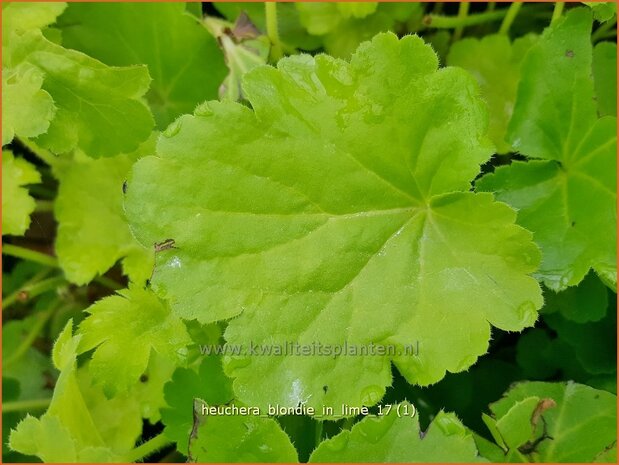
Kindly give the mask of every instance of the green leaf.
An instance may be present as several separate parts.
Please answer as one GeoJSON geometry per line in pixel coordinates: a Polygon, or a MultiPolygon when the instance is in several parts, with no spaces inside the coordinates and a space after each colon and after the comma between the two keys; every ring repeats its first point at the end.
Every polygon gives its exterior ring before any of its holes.
{"type": "Polygon", "coordinates": [[[559,314],[545,315],[544,320],[553,330],[557,332],[558,336],[574,349],[575,356],[585,370],[592,374],[611,374],[616,373],[617,366],[616,349],[617,342],[616,335],[616,314],[614,306],[609,309],[606,318],[599,321],[579,324],[561,317],[559,314]]]}
{"type": "Polygon", "coordinates": [[[421,432],[417,417],[398,416],[397,411],[398,407],[406,407],[410,410],[410,404],[405,403],[392,407],[388,414],[381,416],[369,416],[353,426],[350,431],[346,430],[332,438],[323,441],[311,455],[310,462],[316,463],[363,462],[383,463],[428,462],[485,462],[478,455],[473,437],[453,414],[441,412],[436,416],[426,432],[421,432]]]}
{"type": "Polygon", "coordinates": [[[14,378],[20,385],[20,400],[40,399],[49,398],[52,393],[48,384],[55,382],[55,375],[50,358],[31,345],[15,363],[7,363],[19,348],[37,320],[37,316],[33,315],[21,320],[14,320],[8,321],[2,325],[2,342],[3,376],[14,378]]]}
{"type": "Polygon", "coordinates": [[[518,85],[520,78],[520,65],[528,49],[537,41],[537,37],[532,34],[516,39],[512,44],[507,35],[503,34],[487,35],[481,39],[473,38],[466,38],[453,44],[447,57],[447,66],[460,66],[472,73],[480,84],[482,95],[488,104],[490,118],[489,135],[497,149],[497,153],[503,154],[511,151],[511,147],[505,140],[507,126],[512,115],[518,85]]]}
{"type": "MultiPolygon", "coordinates": [[[[508,430],[520,435],[530,434],[530,440],[519,447],[519,452],[524,455],[527,461],[550,463],[569,462],[591,462],[597,456],[616,442],[616,395],[572,382],[564,383],[523,382],[516,385],[500,400],[489,407],[497,421],[497,427],[504,436],[508,430]],[[531,397],[545,400],[544,404],[530,402],[531,397]],[[528,422],[525,413],[523,409],[528,410],[528,422]]],[[[514,447],[510,452],[518,452],[514,447]]]]}
{"type": "Polygon", "coordinates": [[[171,380],[164,386],[165,400],[168,406],[161,411],[162,420],[165,426],[165,433],[167,437],[175,441],[180,452],[187,455],[190,436],[193,426],[193,413],[194,399],[201,399],[210,405],[217,405],[226,404],[233,400],[232,385],[231,380],[224,375],[220,357],[212,356],[205,356],[197,372],[186,368],[177,368],[171,380]]]}
{"type": "Polygon", "coordinates": [[[71,3],[58,22],[63,34],[63,44],[67,47],[79,50],[111,66],[147,65],[153,81],[146,97],[152,109],[159,127],[164,128],[182,113],[191,113],[197,104],[209,99],[216,99],[219,86],[226,75],[226,68],[222,54],[215,40],[202,26],[197,19],[186,13],[186,4],[179,3],[71,3]]]}
{"type": "Polygon", "coordinates": [[[588,6],[592,9],[594,18],[600,22],[604,22],[608,21],[614,17],[617,13],[617,6],[616,2],[582,2],[588,6]]]}
{"type": "Polygon", "coordinates": [[[540,257],[529,232],[514,224],[516,213],[487,194],[468,193],[470,182],[492,151],[485,138],[486,114],[473,79],[460,68],[437,69],[437,59],[431,48],[412,35],[399,41],[394,34],[382,34],[360,47],[350,63],[324,56],[282,59],[277,68],[260,67],[247,74],[243,85],[253,110],[239,104],[211,102],[198,108],[195,116],[183,116],[160,138],[156,156],[138,160],[129,179],[125,207],[134,232],[144,245],[159,244],[152,288],[169,301],[176,315],[206,323],[233,317],[225,336],[229,344],[279,344],[392,345],[400,354],[349,357],[241,356],[226,359],[226,373],[235,378],[234,389],[241,402],[265,408],[269,402],[291,407],[307,400],[312,407],[375,404],[391,381],[390,365],[392,361],[411,383],[432,384],[449,372],[465,371],[487,348],[491,325],[514,331],[533,325],[542,302],[539,286],[531,276],[540,257]],[[419,340],[419,356],[402,355],[402,350],[419,340]]]}
{"type": "Polygon", "coordinates": [[[545,292],[545,304],[542,311],[545,314],[560,312],[563,317],[576,323],[582,323],[598,321],[606,315],[608,306],[608,292],[604,284],[591,273],[577,286],[571,287],[560,293],[550,292],[545,292]]]}
{"type": "MultiPolygon", "coordinates": [[[[20,109],[25,113],[16,115],[9,105],[8,110],[20,124],[31,117],[33,126],[17,124],[13,129],[17,136],[31,137],[45,129],[51,117],[50,96],[56,109],[45,133],[38,136],[36,143],[57,153],[67,152],[78,147],[92,157],[107,156],[134,150],[150,134],[153,124],[152,115],[140,98],[148,89],[151,80],[145,66],[112,68],[79,52],[66,49],[48,40],[39,28],[52,20],[65,7],[60,8],[36,7],[30,9],[16,8],[4,8],[3,23],[7,30],[3,32],[3,76],[11,77],[12,85],[6,86],[8,102],[21,102],[23,97],[28,102],[37,104],[35,108],[20,109]],[[26,15],[29,21],[19,22],[26,15]],[[26,133],[20,134],[20,129],[25,129],[26,133]]],[[[3,136],[3,144],[10,138],[10,132],[3,136]]]]}
{"type": "Polygon", "coordinates": [[[591,77],[592,49],[590,35],[592,21],[590,12],[583,8],[569,10],[567,15],[545,31],[539,42],[529,50],[521,69],[522,75],[513,116],[509,126],[508,139],[516,149],[530,157],[544,159],[527,163],[515,162],[484,177],[477,185],[478,191],[496,191],[497,198],[517,208],[519,224],[535,232],[535,239],[542,249],[542,263],[537,275],[548,287],[556,291],[580,283],[591,267],[613,288],[616,284],[616,229],[616,117],[598,118],[593,97],[593,81],[591,77]]]}
{"type": "Polygon", "coordinates": [[[89,316],[80,324],[79,331],[81,338],[79,349],[80,353],[96,348],[91,361],[90,368],[95,382],[102,384],[105,391],[112,395],[118,392],[125,392],[136,383],[147,368],[152,349],[172,361],[181,362],[184,357],[185,347],[190,341],[183,322],[172,314],[168,306],[151,292],[135,286],[119,292],[115,295],[98,301],[87,309],[89,316]]]}
{"type": "Polygon", "coordinates": [[[310,34],[321,36],[325,50],[331,55],[337,57],[348,58],[363,41],[371,39],[376,33],[390,31],[397,31],[400,24],[415,16],[421,17],[423,5],[415,3],[407,3],[353,2],[349,3],[339,2],[299,2],[294,4],[299,12],[300,21],[310,34]]]}
{"type": "Polygon", "coordinates": [[[154,135],[132,154],[122,154],[102,159],[93,159],[78,152],[71,157],[63,157],[56,162],[53,167],[54,176],[59,180],[58,194],[53,208],[58,225],[55,248],[60,265],[68,280],[77,284],[89,283],[96,275],[102,275],[118,261],[122,259],[124,271],[134,283],[143,284],[150,277],[154,263],[153,248],[145,248],[136,241],[128,227],[123,208],[123,183],[127,177],[133,162],[141,156],[154,153],[154,135]]]}
{"type": "Polygon", "coordinates": [[[598,112],[600,116],[611,115],[616,116],[617,112],[617,47],[615,43],[607,42],[600,42],[595,47],[593,51],[593,73],[596,95],[598,106],[598,112]]]}
{"type": "Polygon", "coordinates": [[[203,416],[201,412],[203,403],[196,400],[194,416],[197,422],[193,425],[192,435],[189,445],[189,461],[204,463],[294,463],[298,462],[297,453],[289,438],[274,419],[255,416],[227,415],[203,416]]]}
{"type": "Polygon", "coordinates": [[[121,454],[125,452],[128,444],[130,448],[141,431],[141,424],[135,410],[127,410],[127,404],[120,400],[107,400],[99,390],[97,394],[94,388],[84,385],[84,378],[78,374],[76,359],[80,336],[72,336],[72,323],[70,320],[55,343],[52,355],[54,363],[61,373],[55,388],[51,403],[46,413],[39,419],[28,416],[10,433],[9,448],[24,454],[35,455],[46,462],[108,462],[121,461],[121,454]],[[110,423],[118,425],[121,430],[109,430],[110,423]]]}
{"type": "Polygon", "coordinates": [[[30,216],[35,208],[35,200],[29,195],[28,190],[24,186],[31,184],[39,183],[41,180],[40,174],[34,166],[27,161],[21,158],[15,158],[12,152],[4,149],[2,152],[2,231],[3,235],[24,235],[30,224],[30,216]]]}

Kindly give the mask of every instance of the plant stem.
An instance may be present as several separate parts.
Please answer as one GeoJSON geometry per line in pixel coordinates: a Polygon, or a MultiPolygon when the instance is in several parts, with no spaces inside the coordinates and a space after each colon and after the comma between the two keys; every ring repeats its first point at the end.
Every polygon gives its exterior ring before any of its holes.
{"type": "Polygon", "coordinates": [[[596,42],[599,40],[616,34],[615,25],[616,27],[616,18],[612,19],[599,27],[593,32],[592,37],[592,42],[596,42]]]}
{"type": "Polygon", "coordinates": [[[12,244],[2,244],[2,254],[38,263],[45,266],[54,267],[58,267],[58,262],[56,258],[47,254],[12,244]]]}
{"type": "Polygon", "coordinates": [[[2,407],[2,413],[21,411],[28,410],[38,410],[47,408],[51,402],[51,398],[47,398],[43,399],[34,399],[15,401],[7,402],[3,402],[2,407]]]}
{"type": "Polygon", "coordinates": [[[47,150],[40,147],[31,141],[27,139],[22,138],[18,140],[22,145],[48,165],[53,166],[57,162],[59,158],[51,152],[47,150]]]}
{"type": "Polygon", "coordinates": [[[551,22],[551,24],[555,24],[557,20],[561,17],[564,7],[564,2],[556,2],[555,5],[552,15],[551,22]]]}
{"type": "Polygon", "coordinates": [[[488,22],[497,21],[502,19],[506,16],[507,8],[494,11],[472,14],[463,18],[450,16],[444,16],[431,14],[426,16],[423,21],[426,27],[446,29],[455,28],[461,25],[465,27],[482,24],[488,22]]]}
{"type": "Polygon", "coordinates": [[[123,460],[124,462],[129,463],[136,462],[146,458],[154,453],[172,443],[162,432],[156,436],[138,446],[126,454],[123,460]]]}
{"type": "Polygon", "coordinates": [[[51,316],[59,306],[57,302],[47,310],[39,314],[36,321],[23,341],[11,355],[4,362],[4,367],[10,366],[20,360],[22,356],[26,353],[40,333],[51,316]]]}
{"type": "Polygon", "coordinates": [[[318,420],[316,424],[315,431],[315,445],[316,447],[320,444],[322,440],[323,430],[324,425],[323,421],[318,420]]]}
{"type": "Polygon", "coordinates": [[[44,293],[66,283],[66,279],[62,276],[55,276],[39,282],[36,282],[25,285],[10,295],[2,301],[2,310],[8,307],[18,300],[28,300],[44,293]]]}
{"type": "Polygon", "coordinates": [[[98,276],[93,279],[93,281],[111,290],[115,291],[123,288],[124,286],[110,278],[103,276],[98,276]]]}
{"type": "Polygon", "coordinates": [[[522,6],[522,2],[513,2],[508,9],[505,17],[503,20],[499,30],[499,34],[508,34],[511,26],[522,6]]]}
{"type": "Polygon", "coordinates": [[[468,16],[469,6],[470,6],[469,2],[460,2],[459,7],[457,19],[459,19],[460,23],[455,29],[452,39],[454,43],[461,38],[463,32],[464,26],[464,22],[468,16]]]}
{"type": "Polygon", "coordinates": [[[35,212],[52,212],[53,210],[54,202],[51,200],[43,200],[37,199],[36,202],[35,212]]]}
{"type": "Polygon", "coordinates": [[[271,48],[271,59],[276,62],[283,57],[282,45],[279,37],[277,17],[277,4],[274,0],[270,2],[265,2],[266,27],[267,31],[267,35],[272,45],[271,48]]]}

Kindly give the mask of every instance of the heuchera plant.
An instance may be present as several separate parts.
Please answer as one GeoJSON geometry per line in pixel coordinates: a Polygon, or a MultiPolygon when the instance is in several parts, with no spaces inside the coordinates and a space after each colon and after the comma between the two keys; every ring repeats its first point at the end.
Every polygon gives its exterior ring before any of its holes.
{"type": "Polygon", "coordinates": [[[281,3],[6,3],[2,3],[3,461],[62,462],[616,462],[616,429],[616,4],[281,3]],[[267,415],[273,405],[294,415],[267,415]]]}

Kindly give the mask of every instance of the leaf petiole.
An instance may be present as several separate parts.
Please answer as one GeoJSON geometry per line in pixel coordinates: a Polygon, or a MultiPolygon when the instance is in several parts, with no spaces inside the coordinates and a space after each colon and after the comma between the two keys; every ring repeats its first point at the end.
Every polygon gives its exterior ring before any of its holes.
{"type": "Polygon", "coordinates": [[[267,30],[267,35],[272,44],[271,51],[271,59],[276,62],[283,57],[282,45],[279,37],[277,17],[277,3],[273,1],[269,2],[265,2],[266,28],[267,30]]]}
{"type": "Polygon", "coordinates": [[[561,16],[563,12],[565,4],[564,2],[556,2],[555,5],[552,15],[551,20],[551,25],[556,23],[561,16]]]}
{"type": "Polygon", "coordinates": [[[3,403],[2,408],[3,413],[12,412],[22,411],[27,410],[38,410],[47,408],[51,402],[52,398],[46,398],[42,399],[33,399],[16,401],[6,402],[3,403]]]}
{"type": "Polygon", "coordinates": [[[138,446],[126,454],[123,461],[127,463],[131,463],[143,460],[159,450],[172,443],[163,433],[161,433],[138,446]]]}
{"type": "Polygon", "coordinates": [[[501,20],[506,16],[507,9],[502,9],[500,10],[490,11],[468,15],[462,18],[458,17],[432,14],[425,16],[423,22],[426,27],[444,29],[452,29],[460,26],[465,27],[501,20]]]}
{"type": "Polygon", "coordinates": [[[510,28],[512,24],[520,10],[523,4],[520,2],[513,2],[508,9],[505,17],[503,20],[499,30],[499,34],[508,34],[510,28]]]}
{"type": "Polygon", "coordinates": [[[54,267],[58,267],[58,262],[56,258],[50,255],[13,244],[2,244],[2,254],[38,263],[45,266],[54,267]]]}

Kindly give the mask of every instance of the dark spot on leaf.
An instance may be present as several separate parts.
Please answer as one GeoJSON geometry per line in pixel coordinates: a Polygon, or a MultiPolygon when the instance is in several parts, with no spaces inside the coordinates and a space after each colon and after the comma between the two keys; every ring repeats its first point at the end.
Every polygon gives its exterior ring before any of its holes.
{"type": "Polygon", "coordinates": [[[148,376],[146,374],[142,374],[139,379],[141,381],[139,382],[145,383],[149,380],[148,376]]]}
{"type": "Polygon", "coordinates": [[[596,399],[600,398],[599,397],[599,394],[597,394],[593,397],[596,399]]]}
{"type": "Polygon", "coordinates": [[[575,51],[567,49],[569,50],[566,50],[565,55],[565,56],[569,58],[573,58],[574,56],[574,52],[575,51]]]}
{"type": "Polygon", "coordinates": [[[572,220],[571,225],[573,228],[576,224],[576,222],[574,221],[573,222],[572,220]]]}
{"type": "Polygon", "coordinates": [[[324,393],[326,394],[328,391],[328,387],[326,384],[324,387],[323,385],[323,389],[322,387],[324,393]]]}
{"type": "Polygon", "coordinates": [[[127,186],[128,186],[126,179],[123,183],[122,188],[123,194],[126,194],[127,190],[127,186]]]}

